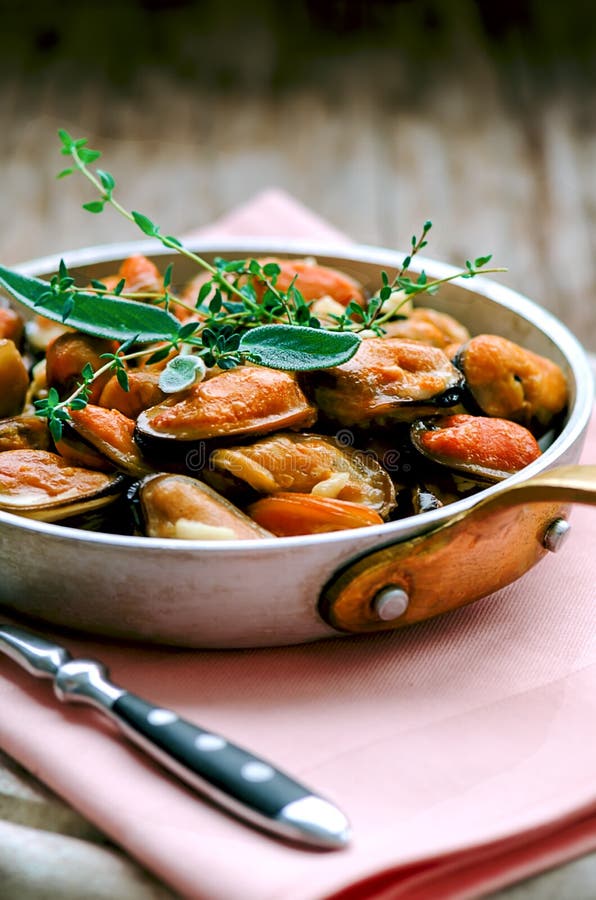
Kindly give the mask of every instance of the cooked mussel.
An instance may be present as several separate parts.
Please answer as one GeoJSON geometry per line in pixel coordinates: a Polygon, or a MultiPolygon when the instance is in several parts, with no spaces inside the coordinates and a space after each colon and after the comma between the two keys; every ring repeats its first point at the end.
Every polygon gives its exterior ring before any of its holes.
{"type": "Polygon", "coordinates": [[[546,358],[530,351],[507,339],[496,335],[484,334],[475,337],[462,346],[454,361],[464,374],[467,388],[481,411],[487,415],[508,419],[528,425],[535,422],[544,427],[548,425],[556,415],[562,411],[567,403],[568,391],[565,375],[557,364],[546,358]]]}
{"type": "MultiPolygon", "coordinates": [[[[289,259],[268,258],[258,260],[263,265],[274,263],[278,266],[280,270],[276,280],[276,287],[282,291],[287,291],[293,283],[307,302],[326,297],[332,298],[344,307],[352,300],[363,306],[365,301],[361,285],[345,273],[333,268],[319,264],[315,261],[310,259],[289,259]]],[[[257,291],[262,291],[263,286],[256,282],[257,291]]]]}
{"type": "Polygon", "coordinates": [[[434,462],[483,480],[493,482],[500,481],[528,465],[542,454],[535,438],[525,427],[509,420],[459,414],[450,416],[417,421],[411,427],[412,442],[423,455],[434,462]]]}
{"type": "Polygon", "coordinates": [[[373,525],[382,525],[383,521],[379,514],[365,505],[348,501],[299,493],[279,493],[259,500],[249,506],[248,511],[255,521],[277,536],[289,536],[324,533],[373,525]]]}
{"type": "Polygon", "coordinates": [[[463,376],[453,365],[442,350],[418,342],[393,338],[373,338],[363,341],[354,357],[339,367],[315,373],[315,400],[327,417],[344,425],[355,425],[385,420],[411,421],[423,415],[442,412],[445,407],[452,407],[458,404],[463,390],[463,376]]]}
{"type": "Polygon", "coordinates": [[[137,429],[142,439],[147,438],[189,442],[238,435],[257,435],[281,429],[313,425],[316,418],[316,410],[307,400],[299,386],[295,376],[286,372],[254,366],[241,366],[194,385],[181,399],[177,397],[142,412],[137,419],[137,429]]]}
{"type": "Polygon", "coordinates": [[[0,416],[13,416],[22,412],[29,384],[29,378],[27,369],[20,353],[15,344],[10,338],[0,339],[0,416]]]}
{"type": "Polygon", "coordinates": [[[104,386],[98,400],[98,405],[110,409],[115,409],[131,419],[136,419],[141,412],[166,400],[168,395],[163,392],[159,386],[160,372],[151,370],[142,369],[137,371],[132,371],[127,374],[127,390],[123,388],[116,375],[112,376],[104,386]]]}
{"type": "Polygon", "coordinates": [[[246,446],[234,446],[217,449],[211,454],[210,463],[216,470],[223,471],[247,483],[255,490],[262,493],[297,492],[361,503],[385,517],[395,505],[395,489],[388,474],[371,454],[340,445],[331,438],[313,434],[280,433],[246,446]]]}
{"type": "Polygon", "coordinates": [[[70,410],[70,421],[77,434],[109,460],[113,466],[128,474],[139,477],[155,472],[154,468],[144,459],[134,439],[135,422],[115,409],[109,409],[89,404],[81,410],[70,410]]]}
{"type": "Polygon", "coordinates": [[[0,452],[31,449],[42,450],[50,450],[51,440],[49,429],[46,421],[34,415],[23,414],[18,416],[8,417],[0,420],[0,452]]]}
{"type": "Polygon", "coordinates": [[[20,515],[49,522],[64,519],[108,505],[117,499],[123,487],[123,476],[88,470],[71,466],[57,454],[41,450],[15,450],[0,453],[0,509],[20,515]]]}
{"type": "Polygon", "coordinates": [[[0,299],[0,339],[9,339],[13,341],[17,347],[20,346],[24,330],[24,323],[22,318],[17,312],[10,308],[2,305],[0,299]]]}
{"type": "MultiPolygon", "coordinates": [[[[78,332],[66,332],[55,339],[48,347],[46,359],[46,377],[48,386],[56,389],[61,397],[66,397],[81,383],[81,374],[85,366],[90,365],[95,372],[106,363],[103,354],[115,352],[118,346],[117,342],[78,332]]],[[[111,378],[111,372],[107,372],[96,378],[90,387],[90,402],[96,403],[105,384],[111,378]]]]}
{"type": "Polygon", "coordinates": [[[460,323],[451,315],[430,308],[416,307],[407,316],[388,322],[383,326],[387,337],[393,337],[418,341],[444,350],[453,344],[460,345],[470,339],[470,334],[467,328],[460,323]]]}
{"type": "Polygon", "coordinates": [[[161,473],[147,478],[141,483],[138,493],[146,535],[152,537],[218,541],[260,539],[272,535],[205,484],[187,476],[161,473]]]}

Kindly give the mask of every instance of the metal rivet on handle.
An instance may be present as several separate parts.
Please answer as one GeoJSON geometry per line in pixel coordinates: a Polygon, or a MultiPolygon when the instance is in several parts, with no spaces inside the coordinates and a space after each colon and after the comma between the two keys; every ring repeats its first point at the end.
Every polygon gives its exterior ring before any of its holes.
{"type": "Polygon", "coordinates": [[[548,526],[543,540],[543,544],[546,549],[552,552],[557,552],[562,546],[566,539],[571,527],[569,523],[564,518],[557,518],[548,526]]]}
{"type": "Polygon", "coordinates": [[[383,621],[391,621],[396,619],[403,615],[407,609],[409,604],[409,596],[405,590],[395,585],[388,585],[378,591],[373,600],[372,605],[375,612],[379,619],[383,621]]]}

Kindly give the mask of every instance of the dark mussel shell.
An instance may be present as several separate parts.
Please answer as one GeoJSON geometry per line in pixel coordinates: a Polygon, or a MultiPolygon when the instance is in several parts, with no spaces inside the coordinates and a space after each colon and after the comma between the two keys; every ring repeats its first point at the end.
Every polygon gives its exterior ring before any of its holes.
{"type": "Polygon", "coordinates": [[[419,342],[394,338],[370,338],[363,341],[354,357],[343,365],[315,374],[313,380],[315,401],[328,418],[344,425],[360,425],[390,420],[409,421],[458,404],[462,395],[464,379],[460,371],[455,368],[442,350],[419,342]]]}
{"type": "Polygon", "coordinates": [[[15,450],[49,450],[51,445],[51,438],[47,422],[38,416],[25,414],[7,418],[0,419],[0,452],[15,450]]]}
{"type": "Polygon", "coordinates": [[[450,416],[416,421],[411,427],[411,438],[416,449],[432,462],[485,481],[496,482],[503,480],[531,463],[541,455],[536,439],[526,428],[509,420],[460,414],[450,416]]]}

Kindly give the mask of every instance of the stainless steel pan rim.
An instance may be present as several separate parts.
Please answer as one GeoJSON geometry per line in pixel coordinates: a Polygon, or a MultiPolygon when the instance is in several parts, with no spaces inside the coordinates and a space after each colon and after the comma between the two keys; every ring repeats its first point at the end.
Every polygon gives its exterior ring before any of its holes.
{"type": "MultiPolygon", "coordinates": [[[[483,296],[518,314],[545,334],[561,351],[569,367],[574,388],[568,419],[560,435],[538,460],[504,482],[443,508],[382,525],[318,535],[243,541],[212,542],[136,537],[89,532],[61,525],[39,522],[0,511],[0,521],[26,531],[76,540],[82,544],[100,544],[187,554],[207,551],[211,554],[251,555],[257,547],[262,551],[300,546],[307,550],[310,546],[349,544],[360,536],[392,543],[399,539],[401,532],[423,533],[472,507],[482,499],[554,466],[567,451],[581,442],[590,417],[594,398],[593,377],[583,349],[571,332],[556,318],[523,295],[486,277],[477,276],[473,279],[459,279],[454,283],[459,289],[483,296]]],[[[400,266],[405,254],[394,250],[355,244],[327,244],[285,240],[245,240],[189,241],[188,246],[197,252],[233,255],[239,257],[255,255],[285,255],[327,257],[348,261],[353,260],[388,268],[400,266]]],[[[57,271],[61,257],[70,268],[97,264],[139,253],[157,257],[170,253],[160,243],[151,240],[103,245],[75,250],[61,256],[50,256],[27,262],[18,267],[23,274],[43,276],[57,271]]],[[[457,272],[456,267],[418,256],[412,262],[410,270],[418,272],[424,269],[432,278],[442,278],[457,272]]]]}

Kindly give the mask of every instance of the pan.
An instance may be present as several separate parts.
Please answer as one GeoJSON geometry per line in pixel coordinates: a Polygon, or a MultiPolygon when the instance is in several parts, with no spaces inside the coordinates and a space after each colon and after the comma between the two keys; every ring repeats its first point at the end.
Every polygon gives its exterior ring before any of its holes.
{"type": "MultiPolygon", "coordinates": [[[[442,508],[389,523],[320,535],[217,543],[104,534],[35,521],[0,512],[0,601],[7,610],[88,633],[189,647],[248,647],[281,645],[400,627],[446,612],[490,594],[523,575],[545,555],[559,548],[567,533],[569,509],[573,502],[596,504],[596,466],[576,466],[592,409],[593,385],[590,367],[579,343],[557,319],[520,294],[485,277],[448,283],[432,301],[433,308],[453,314],[474,333],[497,333],[557,362],[569,377],[570,403],[561,431],[539,459],[505,481],[442,508]]],[[[379,271],[399,268],[404,254],[367,246],[331,247],[284,241],[217,242],[192,245],[204,257],[315,256],[320,263],[339,268],[371,289],[379,284],[379,271]]],[[[63,256],[71,274],[83,281],[112,274],[122,260],[134,253],[150,255],[164,269],[175,257],[158,244],[146,241],[78,250],[63,256]]],[[[430,278],[444,278],[456,272],[449,265],[417,257],[410,266],[413,273],[425,270],[430,278]]],[[[19,267],[24,274],[46,277],[58,271],[59,258],[49,257],[19,267]]],[[[194,274],[176,254],[176,274],[182,281],[194,274]]]]}

